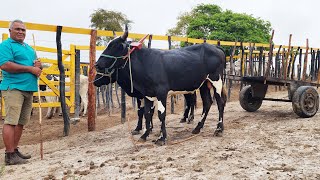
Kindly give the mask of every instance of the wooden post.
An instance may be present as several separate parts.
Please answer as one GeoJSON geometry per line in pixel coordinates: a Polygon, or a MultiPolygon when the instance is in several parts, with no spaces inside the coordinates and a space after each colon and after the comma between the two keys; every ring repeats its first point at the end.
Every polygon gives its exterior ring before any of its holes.
{"type": "Polygon", "coordinates": [[[312,82],[314,79],[315,74],[314,76],[315,68],[314,70],[315,62],[315,53],[313,49],[313,48],[310,49],[311,59],[311,66],[309,71],[310,73],[309,74],[311,77],[310,78],[312,82]]]}
{"type": "Polygon", "coordinates": [[[74,116],[75,120],[79,120],[80,108],[80,93],[79,95],[80,87],[80,56],[80,50],[75,50],[75,94],[75,112],[74,116]]]}
{"type": "Polygon", "coordinates": [[[229,76],[229,80],[228,95],[228,100],[230,100],[231,95],[232,83],[231,75],[234,79],[235,74],[234,70],[235,68],[234,64],[233,59],[237,45],[237,41],[236,41],[234,46],[230,55],[230,67],[229,76]]]}
{"type": "MultiPolygon", "coordinates": [[[[244,63],[245,65],[244,58],[244,51],[243,42],[240,42],[241,56],[241,61],[240,65],[241,63],[240,68],[240,76],[243,77],[244,75],[244,63]]],[[[242,84],[242,81],[241,82],[242,84]]]]}
{"type": "Polygon", "coordinates": [[[262,67],[263,63],[262,65],[263,51],[263,47],[260,47],[259,50],[259,60],[258,58],[259,62],[258,71],[258,76],[261,76],[262,74],[262,67]]]}
{"type": "Polygon", "coordinates": [[[306,50],[304,60],[303,72],[302,76],[302,80],[305,81],[306,79],[306,72],[307,68],[308,56],[308,52],[309,46],[308,39],[306,39],[306,50]]]}
{"type": "Polygon", "coordinates": [[[283,48],[282,53],[282,61],[281,65],[282,63],[281,74],[281,78],[285,79],[284,78],[284,74],[285,70],[284,72],[285,66],[285,59],[286,55],[285,52],[285,48],[283,48]]]}
{"type": "Polygon", "coordinates": [[[278,78],[280,77],[280,68],[281,70],[280,65],[280,51],[282,47],[282,45],[280,45],[278,50],[276,54],[275,61],[275,77],[278,78]]]}
{"type": "MultiPolygon", "coordinates": [[[[317,53],[317,84],[319,84],[320,80],[320,52],[318,48],[317,53]]],[[[317,86],[318,88],[318,85],[317,86]]]]}
{"type": "Polygon", "coordinates": [[[284,75],[284,80],[286,80],[287,76],[288,62],[289,57],[291,50],[291,43],[292,35],[291,33],[289,37],[289,41],[288,54],[287,52],[285,60],[284,75]]]}
{"type": "Polygon", "coordinates": [[[62,60],[62,51],[61,38],[62,26],[57,26],[56,38],[57,50],[58,67],[60,72],[59,88],[60,90],[60,99],[62,111],[62,113],[64,121],[64,136],[68,136],[69,134],[70,124],[70,120],[67,111],[66,105],[65,88],[65,73],[64,66],[62,60]]]}
{"type": "MultiPolygon", "coordinates": [[[[174,114],[174,95],[171,95],[170,100],[171,100],[170,105],[171,103],[171,114],[174,114]]],[[[170,51],[172,47],[171,46],[171,36],[168,36],[168,47],[170,51]]],[[[185,106],[183,107],[186,107],[186,103],[185,106]]],[[[175,96],[177,96],[176,94],[175,96]]]]}
{"type": "Polygon", "coordinates": [[[254,42],[252,47],[251,43],[250,41],[249,46],[249,62],[250,72],[250,76],[254,76],[254,70],[253,72],[254,68],[253,63],[253,59],[252,54],[253,56],[253,51],[255,44],[254,42]]]}
{"type": "Polygon", "coordinates": [[[149,35],[148,44],[148,48],[151,48],[152,36],[152,34],[149,35]]]}
{"type": "Polygon", "coordinates": [[[267,68],[265,74],[265,78],[267,78],[269,76],[270,68],[272,62],[273,52],[273,44],[274,30],[272,30],[272,34],[269,41],[269,50],[268,57],[267,68]]]}
{"type": "Polygon", "coordinates": [[[124,90],[121,88],[121,122],[122,124],[125,123],[126,119],[126,101],[125,94],[126,94],[124,90]]]}
{"type": "Polygon", "coordinates": [[[93,84],[95,76],[95,69],[94,65],[96,61],[96,47],[97,31],[95,30],[91,30],[90,45],[90,52],[89,56],[90,60],[89,67],[89,74],[88,81],[89,81],[88,90],[88,131],[95,131],[95,127],[96,109],[96,93],[95,88],[93,84]]]}
{"type": "Polygon", "coordinates": [[[301,72],[302,58],[302,47],[299,52],[299,63],[297,69],[298,67],[298,80],[301,80],[301,72]]]}
{"type": "Polygon", "coordinates": [[[295,52],[294,56],[291,66],[292,66],[291,73],[292,71],[291,76],[291,80],[294,80],[295,78],[294,79],[295,75],[295,65],[294,67],[296,60],[297,56],[300,50],[300,47],[298,47],[296,53],[295,52]]]}

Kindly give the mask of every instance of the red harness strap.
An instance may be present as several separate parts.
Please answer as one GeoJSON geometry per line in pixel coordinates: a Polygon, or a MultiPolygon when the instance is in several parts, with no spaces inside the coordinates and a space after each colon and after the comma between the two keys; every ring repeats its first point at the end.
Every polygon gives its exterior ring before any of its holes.
{"type": "Polygon", "coordinates": [[[129,54],[130,54],[136,49],[141,49],[142,47],[142,42],[150,35],[148,34],[140,40],[138,41],[140,42],[133,42],[130,44],[133,48],[130,50],[129,54]]]}

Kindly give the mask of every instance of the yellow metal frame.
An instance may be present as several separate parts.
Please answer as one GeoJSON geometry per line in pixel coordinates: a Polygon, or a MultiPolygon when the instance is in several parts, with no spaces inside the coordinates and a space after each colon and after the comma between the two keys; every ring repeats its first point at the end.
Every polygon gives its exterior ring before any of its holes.
{"type": "MultiPolygon", "coordinates": [[[[70,113],[74,113],[75,105],[75,93],[70,93],[75,91],[75,83],[74,85],[75,79],[75,66],[74,68],[75,60],[75,47],[76,46],[72,45],[70,47],[70,51],[66,50],[62,50],[62,55],[63,53],[62,59],[63,63],[66,68],[65,73],[66,76],[70,77],[70,82],[66,82],[64,86],[70,86],[70,91],[66,91],[65,93],[67,106],[70,107],[70,113]],[[71,58],[68,60],[66,59],[71,58]]],[[[60,84],[59,83],[58,81],[52,81],[47,79],[45,76],[49,74],[58,75],[60,74],[58,67],[58,63],[56,59],[40,58],[41,63],[47,63],[51,64],[51,66],[43,69],[42,73],[39,78],[39,85],[46,85],[53,91],[51,92],[40,92],[40,96],[60,96],[60,93],[58,88],[56,87],[60,84]]],[[[37,46],[36,47],[32,46],[33,48],[37,49],[37,51],[53,53],[57,53],[57,50],[52,48],[37,46]]],[[[41,103],[41,107],[60,107],[60,102],[55,102],[53,103],[41,103]]],[[[8,38],[8,34],[4,33],[3,35],[2,33],[2,40],[6,40],[8,38]]],[[[35,107],[39,107],[39,103],[33,103],[32,106],[35,107]]],[[[2,116],[5,116],[5,110],[6,109],[2,108],[2,116]]],[[[4,107],[4,104],[3,97],[1,101],[1,106],[4,107]]],[[[33,95],[37,97],[39,92],[35,92],[33,95]]]]}

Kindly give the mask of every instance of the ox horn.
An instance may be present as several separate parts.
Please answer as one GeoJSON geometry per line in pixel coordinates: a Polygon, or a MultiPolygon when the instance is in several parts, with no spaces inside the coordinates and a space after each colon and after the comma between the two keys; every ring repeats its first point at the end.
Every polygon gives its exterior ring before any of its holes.
{"type": "Polygon", "coordinates": [[[124,40],[126,40],[128,36],[128,27],[126,23],[125,26],[125,31],[123,35],[120,37],[124,40]]]}

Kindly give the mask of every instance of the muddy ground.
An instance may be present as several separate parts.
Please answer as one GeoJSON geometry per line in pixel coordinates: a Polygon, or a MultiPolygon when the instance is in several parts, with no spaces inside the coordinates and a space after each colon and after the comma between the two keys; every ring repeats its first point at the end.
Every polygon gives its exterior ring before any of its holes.
{"type": "MultiPolygon", "coordinates": [[[[38,117],[36,112],[31,123],[25,127],[25,131],[21,140],[20,150],[24,152],[30,152],[33,157],[28,164],[11,166],[3,166],[4,152],[2,139],[0,144],[2,155],[0,159],[1,166],[1,179],[136,179],[320,179],[320,118],[319,113],[314,117],[306,119],[300,118],[293,112],[291,103],[264,101],[261,108],[256,112],[251,113],[243,110],[237,100],[237,91],[234,91],[231,101],[227,103],[225,110],[225,129],[223,137],[214,137],[213,133],[217,123],[218,114],[216,105],[212,106],[204,127],[199,135],[194,136],[190,133],[201,117],[201,103],[199,99],[194,122],[190,124],[179,124],[183,108],[183,99],[179,100],[176,105],[176,114],[167,114],[167,126],[168,140],[165,146],[157,146],[151,141],[157,139],[160,125],[158,118],[154,117],[155,128],[153,132],[145,143],[138,143],[139,135],[131,136],[130,131],[136,124],[136,114],[128,100],[127,123],[121,124],[120,120],[120,110],[116,108],[111,116],[101,111],[96,119],[96,132],[87,132],[86,116],[76,125],[71,125],[69,137],[62,137],[63,121],[60,116],[50,120],[43,119],[43,134],[44,159],[40,160],[40,141],[38,117]]],[[[287,98],[287,91],[269,92],[266,96],[276,98],[287,98]]]]}

